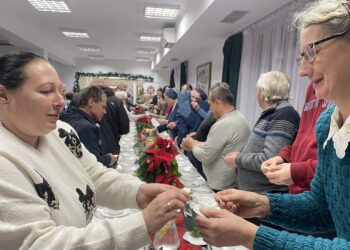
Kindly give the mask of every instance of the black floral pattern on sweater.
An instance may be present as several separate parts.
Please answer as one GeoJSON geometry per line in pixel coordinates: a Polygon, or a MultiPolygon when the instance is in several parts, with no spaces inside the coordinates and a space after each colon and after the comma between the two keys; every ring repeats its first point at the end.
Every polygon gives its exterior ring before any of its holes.
{"type": "Polygon", "coordinates": [[[40,198],[41,197],[48,205],[48,206],[54,209],[59,209],[59,202],[57,198],[55,196],[49,183],[43,178],[43,182],[41,183],[34,184],[36,190],[40,198]]]}
{"type": "Polygon", "coordinates": [[[76,188],[76,192],[77,192],[79,196],[79,200],[82,204],[85,212],[87,222],[89,222],[92,218],[94,210],[96,206],[96,199],[95,194],[89,186],[88,184],[86,187],[86,194],[82,193],[84,192],[78,188],[76,188]]]}
{"type": "Polygon", "coordinates": [[[72,130],[69,132],[61,128],[58,129],[60,139],[61,138],[65,138],[64,142],[69,149],[75,157],[80,158],[81,158],[83,154],[82,151],[82,147],[79,139],[77,135],[75,134],[73,130],[72,130]]]}

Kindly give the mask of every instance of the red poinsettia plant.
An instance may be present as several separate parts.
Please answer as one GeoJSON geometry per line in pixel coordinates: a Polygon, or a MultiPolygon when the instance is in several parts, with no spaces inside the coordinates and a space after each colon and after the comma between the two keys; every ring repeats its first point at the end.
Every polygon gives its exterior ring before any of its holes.
{"type": "Polygon", "coordinates": [[[150,146],[142,153],[138,162],[139,162],[140,167],[137,171],[137,175],[144,181],[150,183],[160,183],[172,185],[179,187],[183,187],[183,186],[179,179],[180,174],[178,170],[178,165],[175,157],[179,154],[173,140],[165,139],[161,137],[158,137],[155,143],[150,146]]]}
{"type": "Polygon", "coordinates": [[[149,129],[154,127],[151,121],[152,117],[150,116],[145,115],[140,117],[135,120],[136,128],[136,130],[138,134],[142,132],[143,130],[147,128],[149,129]]]}
{"type": "Polygon", "coordinates": [[[136,115],[140,114],[144,114],[145,111],[144,110],[141,106],[137,105],[134,109],[134,114],[136,115]]]}

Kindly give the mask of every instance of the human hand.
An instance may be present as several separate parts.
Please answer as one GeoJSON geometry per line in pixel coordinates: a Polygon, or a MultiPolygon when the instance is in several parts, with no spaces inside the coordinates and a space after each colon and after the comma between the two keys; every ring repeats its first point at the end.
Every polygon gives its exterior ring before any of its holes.
{"type": "Polygon", "coordinates": [[[109,155],[111,158],[109,165],[109,166],[113,166],[118,160],[119,155],[118,157],[118,155],[114,155],[110,153],[109,154],[109,155]]]}
{"type": "Polygon", "coordinates": [[[136,196],[136,200],[139,207],[140,208],[145,208],[155,197],[161,193],[165,192],[172,189],[176,189],[176,188],[170,185],[160,184],[152,184],[143,183],[139,188],[136,196]]]}
{"type": "Polygon", "coordinates": [[[175,219],[178,215],[180,210],[184,208],[187,201],[191,199],[190,195],[186,192],[177,188],[173,188],[161,193],[155,198],[153,200],[142,212],[145,223],[149,234],[157,232],[161,227],[171,219],[175,219]]]}
{"type": "Polygon", "coordinates": [[[171,122],[169,123],[168,123],[167,127],[171,129],[174,129],[176,126],[176,122],[171,122]]]}
{"type": "Polygon", "coordinates": [[[163,125],[168,124],[168,120],[164,119],[158,119],[159,124],[163,125]]]}
{"type": "Polygon", "coordinates": [[[266,216],[270,211],[270,206],[268,198],[264,195],[261,195],[254,192],[251,192],[234,189],[229,189],[218,192],[215,197],[215,198],[221,208],[223,208],[239,216],[244,218],[257,217],[261,218],[266,216]]]}
{"type": "Polygon", "coordinates": [[[192,138],[195,136],[196,132],[192,132],[186,135],[189,137],[193,137],[192,138]]]}
{"type": "Polygon", "coordinates": [[[204,241],[211,245],[218,246],[218,247],[227,246],[242,245],[252,250],[254,240],[256,233],[258,227],[255,225],[225,210],[211,209],[200,209],[201,213],[206,217],[200,216],[196,216],[196,224],[199,232],[204,241]]]}
{"type": "Polygon", "coordinates": [[[192,150],[194,143],[194,139],[192,137],[186,136],[182,141],[181,145],[180,146],[187,151],[192,151],[192,150]]]}
{"type": "Polygon", "coordinates": [[[290,185],[294,183],[291,174],[291,163],[284,163],[273,166],[271,166],[271,171],[266,172],[265,175],[269,180],[272,183],[279,185],[290,185]]]}
{"type": "Polygon", "coordinates": [[[265,174],[270,171],[271,171],[271,167],[274,166],[275,166],[284,162],[283,158],[280,156],[277,156],[273,157],[263,162],[261,166],[261,171],[265,174]]]}
{"type": "Polygon", "coordinates": [[[228,167],[235,169],[236,167],[236,159],[240,152],[236,151],[237,152],[232,152],[228,153],[225,157],[224,155],[224,161],[228,167]]]}
{"type": "Polygon", "coordinates": [[[193,108],[193,109],[198,110],[200,109],[200,107],[198,103],[199,102],[193,101],[192,100],[191,104],[193,108]]]}

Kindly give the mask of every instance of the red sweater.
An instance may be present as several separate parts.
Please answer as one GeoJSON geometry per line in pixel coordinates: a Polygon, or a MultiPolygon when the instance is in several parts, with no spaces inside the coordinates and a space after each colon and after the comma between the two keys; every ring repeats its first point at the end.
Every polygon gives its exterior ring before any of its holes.
{"type": "Polygon", "coordinates": [[[311,83],[308,86],[303,109],[301,116],[298,133],[292,145],[282,148],[279,154],[285,161],[291,163],[291,174],[294,184],[289,186],[289,192],[294,194],[303,192],[310,189],[310,184],[315,172],[317,164],[317,153],[315,127],[318,117],[332,102],[322,99],[320,99],[315,96],[314,89],[311,83]]]}

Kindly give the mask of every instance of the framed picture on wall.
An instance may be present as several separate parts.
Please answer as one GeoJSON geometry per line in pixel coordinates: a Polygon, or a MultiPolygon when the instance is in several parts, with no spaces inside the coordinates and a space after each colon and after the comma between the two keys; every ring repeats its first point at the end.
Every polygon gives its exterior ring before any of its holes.
{"type": "Polygon", "coordinates": [[[211,81],[211,62],[207,62],[207,63],[200,65],[197,68],[196,86],[202,87],[208,94],[208,90],[209,92],[211,81]]]}

